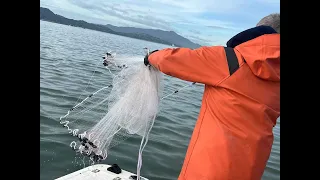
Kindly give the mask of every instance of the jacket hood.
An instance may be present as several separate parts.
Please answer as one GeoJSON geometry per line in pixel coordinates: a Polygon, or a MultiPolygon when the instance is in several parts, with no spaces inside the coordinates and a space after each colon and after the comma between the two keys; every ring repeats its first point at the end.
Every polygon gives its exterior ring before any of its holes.
{"type": "Polygon", "coordinates": [[[258,77],[262,79],[271,81],[280,82],[280,34],[276,33],[276,32],[273,28],[266,26],[259,26],[254,28],[249,29],[238,34],[232,38],[228,41],[227,46],[233,48],[240,53],[246,62],[253,73],[258,77]]]}

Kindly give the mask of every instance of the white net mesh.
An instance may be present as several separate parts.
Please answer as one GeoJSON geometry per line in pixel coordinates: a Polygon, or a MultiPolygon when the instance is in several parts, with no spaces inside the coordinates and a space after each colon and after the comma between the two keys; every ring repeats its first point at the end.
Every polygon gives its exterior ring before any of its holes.
{"type": "Polygon", "coordinates": [[[151,128],[152,122],[158,111],[159,97],[158,90],[160,77],[160,73],[152,67],[146,67],[143,65],[138,66],[132,66],[122,71],[120,76],[115,76],[113,83],[113,87],[108,98],[109,101],[108,106],[109,111],[106,114],[97,124],[87,131],[85,137],[92,142],[96,142],[95,146],[98,146],[92,149],[95,154],[99,154],[104,153],[105,157],[113,139],[118,132],[122,136],[136,134],[142,136],[151,128]],[[126,75],[124,79],[122,75],[126,75]]]}
{"type": "Polygon", "coordinates": [[[161,74],[158,70],[151,66],[146,66],[135,58],[123,58],[119,61],[115,62],[115,57],[107,59],[106,57],[104,62],[106,67],[111,74],[113,79],[111,85],[102,88],[90,95],[75,106],[64,116],[60,118],[60,123],[67,127],[70,133],[79,138],[79,142],[73,141],[70,145],[78,152],[89,157],[94,163],[106,159],[108,154],[108,150],[127,138],[133,135],[138,135],[142,137],[139,153],[138,168],[139,175],[142,161],[141,155],[146,143],[147,137],[153,125],[154,120],[157,114],[160,100],[160,86],[161,74]],[[68,124],[72,122],[72,126],[77,126],[78,129],[71,129],[68,124]],[[123,64],[123,62],[130,62],[129,66],[123,64]],[[82,119],[82,123],[74,123],[80,119],[82,119]],[[120,70],[116,73],[115,69],[120,70]]]}
{"type": "Polygon", "coordinates": [[[140,171],[142,164],[142,153],[146,145],[156,116],[159,110],[159,105],[160,101],[176,93],[185,88],[194,84],[189,84],[162,96],[161,81],[162,77],[160,72],[152,66],[145,66],[142,62],[143,57],[120,57],[115,58],[114,54],[109,54],[104,57],[103,64],[109,73],[109,77],[102,74],[104,78],[111,78],[112,82],[108,85],[92,93],[82,100],[78,100],[76,105],[67,112],[68,113],[60,118],[60,123],[68,128],[69,133],[79,138],[79,141],[73,141],[70,145],[75,151],[90,158],[92,163],[98,162],[107,158],[110,149],[129,137],[133,135],[141,136],[141,141],[138,158],[137,169],[137,176],[140,180],[140,171]],[[71,126],[78,129],[70,128],[71,126]]]}

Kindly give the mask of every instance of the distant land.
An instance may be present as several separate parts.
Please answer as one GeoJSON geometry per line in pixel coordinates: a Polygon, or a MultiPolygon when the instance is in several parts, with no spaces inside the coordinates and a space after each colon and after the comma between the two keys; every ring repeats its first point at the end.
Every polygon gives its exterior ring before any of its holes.
{"type": "Polygon", "coordinates": [[[89,23],[82,20],[78,20],[70,19],[54,13],[50,9],[46,8],[40,7],[40,20],[48,21],[50,22],[67,25],[89,29],[117,35],[139,39],[163,44],[168,45],[173,45],[177,47],[185,47],[193,49],[200,47],[201,45],[195,43],[179,35],[173,31],[166,31],[154,29],[148,29],[129,27],[120,27],[114,26],[110,24],[104,25],[89,23]]]}

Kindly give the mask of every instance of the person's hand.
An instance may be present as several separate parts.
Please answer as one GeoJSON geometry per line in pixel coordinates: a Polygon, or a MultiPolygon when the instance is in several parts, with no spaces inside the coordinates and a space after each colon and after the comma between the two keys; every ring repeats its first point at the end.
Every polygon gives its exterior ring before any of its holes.
{"type": "Polygon", "coordinates": [[[155,52],[159,50],[155,50],[146,55],[144,59],[144,63],[146,66],[150,65],[148,58],[149,56],[150,55],[155,52]]]}

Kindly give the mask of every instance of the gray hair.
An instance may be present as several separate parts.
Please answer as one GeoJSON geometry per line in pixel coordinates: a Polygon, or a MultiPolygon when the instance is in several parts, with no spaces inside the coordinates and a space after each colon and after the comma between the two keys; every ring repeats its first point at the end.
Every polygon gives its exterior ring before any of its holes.
{"type": "Polygon", "coordinates": [[[263,25],[272,27],[273,29],[279,33],[280,33],[280,14],[278,13],[275,13],[271,14],[267,16],[266,16],[260,20],[256,26],[260,26],[263,25]]]}

